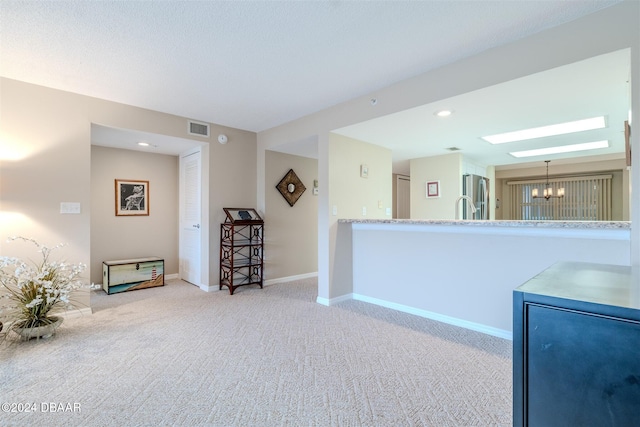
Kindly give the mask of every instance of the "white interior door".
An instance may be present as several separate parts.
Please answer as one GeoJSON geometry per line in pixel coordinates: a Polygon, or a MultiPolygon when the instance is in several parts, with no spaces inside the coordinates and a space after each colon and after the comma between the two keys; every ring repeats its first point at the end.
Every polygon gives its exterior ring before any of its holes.
{"type": "Polygon", "coordinates": [[[179,275],[181,279],[197,286],[201,286],[201,245],[202,237],[201,184],[202,180],[201,151],[197,149],[180,155],[180,220],[179,239],[180,243],[179,252],[179,275]]]}

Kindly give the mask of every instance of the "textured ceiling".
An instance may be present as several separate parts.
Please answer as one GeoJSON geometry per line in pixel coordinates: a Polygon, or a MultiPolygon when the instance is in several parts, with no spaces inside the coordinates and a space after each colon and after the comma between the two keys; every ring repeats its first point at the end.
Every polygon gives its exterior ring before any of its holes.
{"type": "Polygon", "coordinates": [[[1,0],[0,5],[0,74],[5,77],[250,131],[261,131],[379,89],[412,76],[563,23],[612,5],[619,1],[331,1],[241,1],[235,2],[207,1],[64,1],[46,2],[1,0]]]}

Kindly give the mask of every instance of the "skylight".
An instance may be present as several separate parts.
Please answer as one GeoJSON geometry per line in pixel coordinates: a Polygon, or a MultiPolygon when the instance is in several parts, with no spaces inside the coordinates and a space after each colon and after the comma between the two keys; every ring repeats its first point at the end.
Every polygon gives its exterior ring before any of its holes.
{"type": "Polygon", "coordinates": [[[544,155],[565,153],[578,151],[582,151],[605,148],[609,147],[609,143],[606,139],[602,141],[598,141],[586,143],[559,146],[537,149],[514,152],[510,152],[509,154],[517,158],[526,157],[540,156],[544,155]]]}
{"type": "Polygon", "coordinates": [[[545,126],[504,133],[482,137],[486,141],[492,144],[499,144],[538,138],[565,134],[577,132],[604,128],[606,125],[604,116],[593,118],[545,126]]]}

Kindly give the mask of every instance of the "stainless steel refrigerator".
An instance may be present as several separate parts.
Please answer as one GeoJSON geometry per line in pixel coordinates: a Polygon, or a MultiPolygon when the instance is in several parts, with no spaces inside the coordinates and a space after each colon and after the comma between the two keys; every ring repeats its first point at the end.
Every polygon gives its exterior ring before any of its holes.
{"type": "Polygon", "coordinates": [[[489,179],[478,175],[466,174],[463,177],[463,195],[468,196],[471,198],[476,209],[477,209],[474,215],[472,213],[468,203],[463,203],[463,208],[462,215],[463,219],[485,220],[489,220],[489,179]]]}

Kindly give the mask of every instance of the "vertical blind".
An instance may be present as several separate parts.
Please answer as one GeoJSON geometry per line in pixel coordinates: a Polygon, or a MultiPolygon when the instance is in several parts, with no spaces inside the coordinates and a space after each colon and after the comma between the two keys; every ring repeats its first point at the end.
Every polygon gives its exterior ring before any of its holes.
{"type": "Polygon", "coordinates": [[[599,175],[595,176],[566,177],[549,180],[550,187],[556,196],[559,188],[565,188],[565,196],[561,198],[532,198],[532,190],[538,188],[538,194],[542,195],[546,186],[546,180],[518,181],[507,182],[510,193],[510,218],[516,220],[574,220],[597,221],[610,221],[612,216],[612,206],[611,185],[612,175],[599,175]]]}

